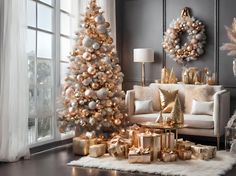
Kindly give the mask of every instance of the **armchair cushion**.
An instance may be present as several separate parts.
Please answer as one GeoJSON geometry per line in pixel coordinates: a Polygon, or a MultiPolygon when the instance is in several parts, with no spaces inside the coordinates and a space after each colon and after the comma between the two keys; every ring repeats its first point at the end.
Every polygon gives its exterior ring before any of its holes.
{"type": "MultiPolygon", "coordinates": [[[[187,126],[187,128],[191,128],[206,129],[213,129],[214,127],[214,121],[212,116],[206,115],[200,115],[184,114],[184,122],[187,126]]],[[[129,119],[131,123],[138,123],[148,121],[154,122],[159,115],[159,112],[154,112],[156,113],[143,114],[139,114],[131,116],[129,119]]],[[[171,115],[168,113],[164,113],[162,114],[164,118],[168,117],[171,115]]]]}
{"type": "Polygon", "coordinates": [[[200,115],[213,115],[213,101],[198,101],[194,99],[192,103],[192,105],[191,114],[200,115]]]}
{"type": "Polygon", "coordinates": [[[152,113],[153,111],[152,100],[135,100],[135,114],[141,114],[152,113]]]}
{"type": "Polygon", "coordinates": [[[213,87],[206,85],[202,85],[204,86],[190,87],[186,87],[185,90],[185,112],[187,113],[191,113],[192,107],[192,103],[194,99],[200,101],[211,101],[213,100],[213,96],[215,92],[213,87]]]}

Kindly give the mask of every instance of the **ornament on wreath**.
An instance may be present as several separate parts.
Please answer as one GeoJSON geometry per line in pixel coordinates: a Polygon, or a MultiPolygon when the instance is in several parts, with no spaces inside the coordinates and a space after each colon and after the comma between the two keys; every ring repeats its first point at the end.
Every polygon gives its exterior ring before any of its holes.
{"type": "Polygon", "coordinates": [[[190,16],[190,9],[186,7],[182,10],[181,15],[181,17],[174,20],[170,23],[169,27],[166,31],[164,37],[162,45],[164,49],[169,55],[172,58],[178,63],[181,64],[186,65],[186,63],[193,60],[197,60],[198,57],[204,53],[204,45],[206,44],[206,40],[205,27],[202,23],[202,22],[193,17],[190,16]],[[185,42],[181,40],[181,36],[185,33],[187,33],[187,41],[185,42]]]}

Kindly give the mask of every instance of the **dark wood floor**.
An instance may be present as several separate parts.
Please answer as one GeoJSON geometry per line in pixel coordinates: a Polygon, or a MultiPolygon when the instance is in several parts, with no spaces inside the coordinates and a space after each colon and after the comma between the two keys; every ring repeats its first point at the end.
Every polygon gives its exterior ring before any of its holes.
{"type": "MultiPolygon", "coordinates": [[[[133,173],[123,172],[111,170],[106,170],[75,167],[71,167],[66,165],[69,161],[80,158],[74,155],[70,146],[66,146],[39,154],[32,156],[30,160],[23,160],[13,163],[0,163],[0,176],[151,176],[150,174],[138,173],[133,173]]],[[[236,176],[236,164],[232,169],[225,175],[230,176],[236,176]]]]}

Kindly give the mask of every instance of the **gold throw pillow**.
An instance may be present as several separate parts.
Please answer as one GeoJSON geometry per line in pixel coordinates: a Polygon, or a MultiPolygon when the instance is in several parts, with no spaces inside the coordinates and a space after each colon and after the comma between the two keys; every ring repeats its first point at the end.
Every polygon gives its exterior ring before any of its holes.
{"type": "Polygon", "coordinates": [[[175,100],[177,93],[178,95],[178,90],[172,90],[174,91],[169,90],[166,90],[159,88],[160,96],[160,100],[162,112],[166,113],[170,113],[171,112],[174,105],[175,100]]]}

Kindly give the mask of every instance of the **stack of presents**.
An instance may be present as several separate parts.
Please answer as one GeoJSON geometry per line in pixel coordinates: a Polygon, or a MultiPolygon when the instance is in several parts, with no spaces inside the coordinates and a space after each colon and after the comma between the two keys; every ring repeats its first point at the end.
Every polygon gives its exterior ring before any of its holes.
{"type": "Polygon", "coordinates": [[[197,159],[208,160],[214,158],[216,154],[216,147],[197,144],[189,141],[185,141],[181,139],[175,139],[175,134],[171,132],[164,132],[161,130],[152,130],[143,128],[136,125],[133,125],[124,130],[112,135],[109,139],[104,138],[104,136],[97,137],[89,132],[73,139],[73,149],[74,153],[83,156],[89,155],[91,157],[102,157],[105,153],[109,153],[113,157],[120,159],[128,159],[128,163],[150,163],[153,161],[159,161],[170,162],[178,160],[176,159],[184,160],[197,159]]]}

